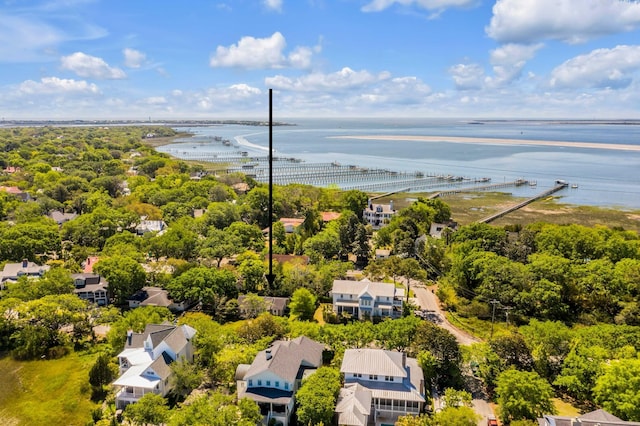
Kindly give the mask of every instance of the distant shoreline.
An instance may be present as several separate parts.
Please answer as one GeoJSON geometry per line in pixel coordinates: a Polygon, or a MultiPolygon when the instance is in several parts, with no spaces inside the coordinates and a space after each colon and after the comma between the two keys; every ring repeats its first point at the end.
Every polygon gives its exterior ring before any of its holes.
{"type": "Polygon", "coordinates": [[[398,135],[345,135],[343,136],[331,136],[328,138],[337,139],[376,140],[401,141],[434,142],[465,143],[469,143],[501,145],[529,145],[546,146],[612,150],[640,152],[640,146],[627,144],[614,144],[583,142],[557,141],[541,140],[509,139],[494,138],[472,137],[438,136],[398,135]]]}

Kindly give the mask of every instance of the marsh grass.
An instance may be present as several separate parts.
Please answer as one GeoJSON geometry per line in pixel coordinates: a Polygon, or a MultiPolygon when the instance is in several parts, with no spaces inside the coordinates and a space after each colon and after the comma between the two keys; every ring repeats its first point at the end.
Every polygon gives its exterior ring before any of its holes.
{"type": "Polygon", "coordinates": [[[83,426],[91,420],[91,411],[98,406],[90,401],[91,388],[88,382],[88,372],[98,355],[94,353],[72,353],[62,358],[54,360],[17,361],[6,355],[0,359],[0,376],[2,380],[2,390],[0,394],[0,425],[50,426],[54,425],[83,426]]]}

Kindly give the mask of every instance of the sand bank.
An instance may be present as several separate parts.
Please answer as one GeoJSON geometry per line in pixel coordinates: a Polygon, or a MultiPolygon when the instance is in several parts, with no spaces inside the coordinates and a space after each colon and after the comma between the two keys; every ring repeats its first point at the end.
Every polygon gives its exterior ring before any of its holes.
{"type": "Polygon", "coordinates": [[[631,151],[640,152],[640,145],[620,144],[612,144],[585,142],[555,141],[543,140],[507,139],[493,138],[471,137],[435,136],[391,135],[359,135],[355,136],[333,136],[329,138],[346,139],[372,140],[407,141],[430,142],[467,143],[510,145],[530,145],[596,149],[631,151]]]}

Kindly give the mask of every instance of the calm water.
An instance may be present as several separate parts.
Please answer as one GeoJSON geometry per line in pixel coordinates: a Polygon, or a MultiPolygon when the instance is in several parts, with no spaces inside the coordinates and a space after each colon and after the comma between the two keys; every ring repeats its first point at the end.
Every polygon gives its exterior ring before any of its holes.
{"type": "MultiPolygon", "coordinates": [[[[308,163],[336,162],[372,168],[382,168],[397,171],[432,173],[476,178],[489,177],[495,183],[522,178],[539,183],[536,187],[509,188],[505,190],[518,195],[531,195],[551,187],[558,178],[579,186],[556,193],[566,203],[640,209],[640,152],[553,146],[519,146],[437,142],[362,140],[333,139],[329,136],[356,135],[414,135],[476,137],[640,145],[640,124],[603,124],[508,121],[472,124],[468,121],[391,119],[361,120],[284,120],[296,126],[275,126],[273,132],[273,144],[277,156],[300,158],[308,163]]],[[[226,125],[185,129],[203,137],[221,136],[235,142],[234,138],[239,135],[247,141],[240,148],[252,155],[266,155],[268,150],[268,127],[226,125]]],[[[183,150],[220,151],[220,145],[210,146],[205,143],[195,144],[191,141],[184,144],[163,146],[159,149],[179,157],[183,150]]]]}

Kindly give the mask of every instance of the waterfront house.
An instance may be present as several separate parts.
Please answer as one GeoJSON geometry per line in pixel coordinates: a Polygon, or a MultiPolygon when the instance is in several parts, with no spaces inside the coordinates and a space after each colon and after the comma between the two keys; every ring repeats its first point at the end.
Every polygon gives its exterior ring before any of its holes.
{"type": "Polygon", "coordinates": [[[389,204],[375,204],[369,199],[368,206],[363,211],[363,218],[366,224],[370,224],[373,230],[378,230],[387,224],[396,213],[392,200],[389,204]]]}
{"type": "Polygon", "coordinates": [[[393,283],[373,282],[366,280],[359,281],[343,280],[334,280],[331,292],[333,308],[334,312],[339,315],[346,314],[359,319],[379,317],[382,318],[398,318],[402,316],[403,308],[402,302],[405,294],[404,288],[396,287],[393,283]]]}
{"type": "Polygon", "coordinates": [[[249,398],[258,403],[266,425],[273,419],[277,422],[281,422],[283,426],[288,426],[295,406],[295,394],[302,379],[312,373],[322,365],[323,345],[304,336],[291,340],[274,342],[269,348],[258,353],[251,365],[241,364],[237,367],[236,375],[238,398],[249,398]]]}
{"type": "Polygon", "coordinates": [[[192,340],[197,331],[188,325],[175,326],[168,324],[148,324],[142,333],[127,332],[124,350],[118,355],[119,367],[119,377],[112,383],[116,390],[116,409],[124,409],[128,404],[135,403],[146,393],[154,393],[165,397],[171,389],[171,384],[170,380],[171,372],[170,364],[179,360],[193,362],[193,349],[192,340]]]}
{"type": "Polygon", "coordinates": [[[422,412],[426,400],[425,396],[424,377],[423,372],[416,359],[407,357],[405,353],[401,352],[378,349],[347,349],[344,354],[340,370],[344,375],[344,386],[336,407],[339,425],[366,425],[370,420],[375,424],[394,424],[399,416],[409,415],[416,415],[422,412]],[[367,413],[366,407],[367,401],[370,408],[367,413]]]}

